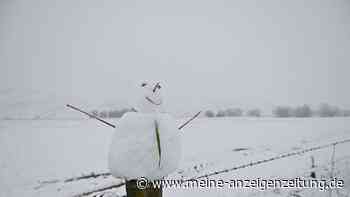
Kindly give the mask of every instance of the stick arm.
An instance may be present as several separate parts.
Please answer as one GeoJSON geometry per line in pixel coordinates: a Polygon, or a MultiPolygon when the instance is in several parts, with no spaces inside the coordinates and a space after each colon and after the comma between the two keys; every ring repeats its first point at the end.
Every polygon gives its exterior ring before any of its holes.
{"type": "Polygon", "coordinates": [[[84,114],[90,117],[91,118],[95,119],[113,128],[117,128],[116,127],[115,125],[104,120],[94,115],[84,111],[76,107],[69,104],[66,105],[66,106],[74,110],[84,114]]]}
{"type": "Polygon", "coordinates": [[[191,118],[184,123],[180,126],[177,128],[180,130],[183,128],[192,121],[199,116],[202,111],[197,112],[192,118],[191,118]]]}

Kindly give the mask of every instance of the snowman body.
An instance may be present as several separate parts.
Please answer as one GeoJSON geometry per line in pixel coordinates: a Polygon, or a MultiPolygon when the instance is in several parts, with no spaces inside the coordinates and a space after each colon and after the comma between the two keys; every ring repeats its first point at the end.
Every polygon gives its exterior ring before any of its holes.
{"type": "MultiPolygon", "coordinates": [[[[111,174],[117,178],[122,178],[129,180],[145,177],[150,180],[161,179],[177,169],[181,156],[181,142],[180,133],[173,118],[168,114],[158,112],[159,107],[158,103],[161,103],[161,99],[159,99],[159,94],[154,96],[147,94],[142,96],[145,99],[140,101],[147,105],[137,105],[137,112],[128,112],[119,120],[110,146],[108,163],[111,174]],[[152,99],[150,102],[146,97],[152,99]]],[[[154,86],[148,90],[151,90],[154,94],[154,86]]]]}

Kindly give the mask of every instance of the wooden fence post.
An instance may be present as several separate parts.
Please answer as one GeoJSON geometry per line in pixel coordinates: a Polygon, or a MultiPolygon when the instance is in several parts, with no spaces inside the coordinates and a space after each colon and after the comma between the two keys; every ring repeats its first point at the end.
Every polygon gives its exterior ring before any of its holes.
{"type": "Polygon", "coordinates": [[[314,156],[311,156],[311,170],[310,177],[312,178],[316,178],[316,174],[315,169],[316,168],[314,156]]]}
{"type": "Polygon", "coordinates": [[[131,180],[126,180],[126,191],[127,197],[162,197],[162,187],[160,183],[160,187],[154,187],[151,182],[148,182],[148,186],[143,189],[140,189],[137,184],[137,180],[135,179],[131,180]]]}

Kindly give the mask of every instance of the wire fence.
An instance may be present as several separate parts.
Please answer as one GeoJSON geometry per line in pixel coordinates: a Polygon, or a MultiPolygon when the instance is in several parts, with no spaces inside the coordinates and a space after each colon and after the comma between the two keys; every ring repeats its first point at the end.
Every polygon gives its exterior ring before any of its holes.
{"type": "MultiPolygon", "coordinates": [[[[306,153],[313,152],[318,150],[325,149],[331,147],[333,147],[333,151],[334,151],[336,146],[340,144],[350,143],[350,139],[346,139],[344,140],[337,141],[330,143],[326,144],[312,147],[297,151],[289,152],[265,159],[254,161],[236,166],[208,173],[203,175],[197,176],[185,180],[183,181],[188,181],[205,178],[231,172],[234,171],[267,163],[278,160],[298,155],[302,155],[306,153]]],[[[92,195],[97,193],[104,192],[121,187],[125,185],[125,182],[120,182],[120,183],[89,191],[73,196],[76,197],[82,197],[92,195]]],[[[334,166],[334,154],[333,152],[332,159],[332,169],[334,166]]],[[[107,173],[101,173],[101,175],[105,176],[109,176],[111,174],[107,173]]],[[[77,177],[74,179],[69,179],[72,180],[80,180],[84,178],[77,177]]],[[[99,176],[99,174],[93,174],[95,175],[91,177],[94,177],[99,176]]]]}
{"type": "Polygon", "coordinates": [[[334,147],[339,144],[342,144],[350,142],[350,139],[345,139],[347,140],[343,140],[327,144],[309,148],[298,151],[292,152],[287,153],[276,156],[269,158],[248,163],[237,166],[232,167],[227,169],[216,171],[189,179],[190,180],[196,179],[205,178],[212,176],[218,175],[223,173],[227,173],[233,171],[241,169],[258,165],[285,158],[290,157],[297,155],[301,155],[306,153],[311,152],[318,150],[323,149],[330,147],[334,147]]]}

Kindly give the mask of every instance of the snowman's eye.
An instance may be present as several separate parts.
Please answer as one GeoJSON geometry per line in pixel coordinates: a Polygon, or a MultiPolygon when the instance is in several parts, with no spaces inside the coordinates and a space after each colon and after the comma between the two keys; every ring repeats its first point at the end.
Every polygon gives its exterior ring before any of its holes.
{"type": "Polygon", "coordinates": [[[161,87],[162,86],[158,85],[158,88],[161,89],[161,87]]]}
{"type": "Polygon", "coordinates": [[[142,83],[141,86],[144,87],[148,84],[146,83],[142,83]]]}

